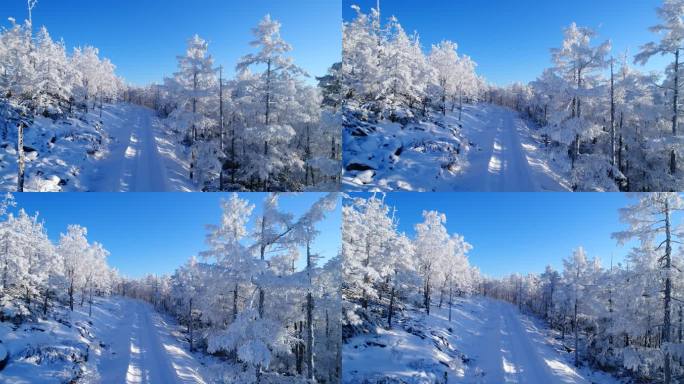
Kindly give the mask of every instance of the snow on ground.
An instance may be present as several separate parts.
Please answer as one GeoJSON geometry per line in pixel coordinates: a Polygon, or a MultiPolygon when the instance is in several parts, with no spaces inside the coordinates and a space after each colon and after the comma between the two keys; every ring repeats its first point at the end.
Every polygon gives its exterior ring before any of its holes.
{"type": "Polygon", "coordinates": [[[202,365],[188,350],[187,344],[180,333],[178,326],[164,316],[158,313],[147,303],[120,297],[99,299],[93,307],[93,317],[88,318],[87,307],[77,307],[73,315],[63,310],[58,317],[61,320],[41,320],[16,327],[9,323],[0,323],[0,339],[10,352],[11,356],[7,367],[0,372],[0,382],[17,384],[40,383],[65,383],[79,377],[78,383],[126,384],[143,383],[188,383],[199,384],[212,382],[203,378],[202,365]]]}
{"type": "Polygon", "coordinates": [[[344,174],[344,188],[349,191],[372,190],[397,191],[568,191],[570,187],[561,164],[554,161],[543,149],[539,138],[526,122],[515,112],[507,108],[486,104],[464,106],[462,121],[458,122],[458,112],[450,113],[446,116],[434,115],[432,121],[425,121],[404,126],[398,123],[386,123],[364,126],[345,133],[344,174]]]}
{"type": "Polygon", "coordinates": [[[163,124],[152,109],[126,104],[119,104],[106,107],[109,119],[105,122],[106,131],[114,138],[109,148],[109,155],[102,160],[90,162],[84,177],[87,181],[88,189],[92,191],[105,192],[145,192],[190,191],[196,189],[189,180],[189,165],[176,154],[176,149],[171,140],[165,136],[163,124]]]}
{"type": "MultiPolygon", "coordinates": [[[[26,191],[93,191],[97,192],[152,191],[192,191],[197,189],[189,179],[189,166],[185,156],[167,133],[162,122],[150,108],[121,103],[105,106],[100,120],[98,108],[78,118],[71,118],[54,121],[49,118],[37,117],[32,125],[25,132],[25,146],[30,150],[26,154],[26,191]]],[[[16,191],[17,179],[16,133],[14,129],[0,149],[0,190],[16,191]]]]}
{"type": "Polygon", "coordinates": [[[188,352],[189,348],[174,323],[154,310],[149,304],[139,301],[124,299],[117,299],[112,304],[119,309],[112,311],[110,320],[101,323],[98,331],[108,347],[97,351],[97,367],[102,383],[189,383],[202,384],[206,382],[200,372],[200,363],[188,352]]]}
{"type": "MultiPolygon", "coordinates": [[[[41,116],[36,117],[30,127],[25,130],[24,144],[25,150],[25,191],[81,191],[85,189],[80,180],[80,176],[83,165],[104,155],[110,139],[102,127],[98,114],[91,111],[91,113],[57,121],[41,116]]],[[[0,189],[7,191],[16,191],[17,183],[17,153],[16,148],[17,138],[16,127],[6,122],[7,126],[8,136],[2,138],[0,149],[0,189]]]]}
{"type": "Polygon", "coordinates": [[[452,310],[452,322],[448,322],[448,308],[434,308],[430,317],[421,311],[409,309],[400,318],[393,330],[378,328],[377,334],[356,336],[348,341],[343,348],[343,383],[470,383],[588,383],[614,384],[619,382],[606,374],[585,369],[576,369],[571,362],[572,357],[540,322],[521,314],[514,305],[486,298],[477,297],[461,300],[452,310]]]}

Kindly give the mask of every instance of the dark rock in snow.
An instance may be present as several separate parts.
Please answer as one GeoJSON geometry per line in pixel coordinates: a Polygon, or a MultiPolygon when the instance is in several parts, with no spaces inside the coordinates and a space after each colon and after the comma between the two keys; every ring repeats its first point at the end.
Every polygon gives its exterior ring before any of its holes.
{"type": "Polygon", "coordinates": [[[4,369],[9,361],[10,355],[8,351],[0,341],[0,371],[4,369]]]}
{"type": "Polygon", "coordinates": [[[374,346],[384,348],[386,347],[386,344],[379,343],[374,341],[367,341],[365,344],[368,346],[374,346]]]}
{"type": "Polygon", "coordinates": [[[346,166],[346,171],[361,171],[374,170],[376,169],[372,167],[365,164],[356,163],[352,163],[346,166]]]}

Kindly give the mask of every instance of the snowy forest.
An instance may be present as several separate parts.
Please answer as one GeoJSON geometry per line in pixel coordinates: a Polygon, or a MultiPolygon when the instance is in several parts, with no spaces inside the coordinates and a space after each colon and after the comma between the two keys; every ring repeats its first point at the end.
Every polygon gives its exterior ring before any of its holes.
{"type": "Polygon", "coordinates": [[[550,53],[553,65],[528,84],[516,83],[509,86],[496,86],[477,74],[475,60],[457,51],[457,43],[444,40],[425,49],[417,33],[407,34],[394,16],[385,22],[378,8],[366,14],[356,6],[357,17],[343,24],[343,64],[339,75],[344,115],[344,185],[348,190],[483,191],[678,191],[684,187],[681,161],[684,145],[680,128],[680,52],[682,48],[684,4],[681,0],[665,0],[656,11],[661,23],[652,27],[654,41],[644,44],[635,56],[612,51],[610,40],[600,42],[592,29],[572,24],[564,29],[564,37],[550,53]],[[644,65],[654,56],[665,56],[671,64],[659,72],[642,72],[633,64],[644,65]],[[514,131],[503,136],[498,131],[514,131]]]}
{"type": "Polygon", "coordinates": [[[322,265],[318,265],[319,256],[315,250],[316,224],[338,205],[338,194],[331,193],[318,201],[303,216],[295,218],[279,210],[277,194],[270,194],[266,199],[263,211],[258,213],[252,227],[247,224],[254,215],[254,206],[236,194],[223,203],[221,224],[208,226],[206,241],[208,249],[179,268],[172,276],[150,277],[127,282],[125,294],[149,301],[158,309],[173,314],[186,329],[190,350],[196,350],[225,359],[229,364],[217,368],[215,374],[222,383],[338,383],[341,370],[339,355],[340,333],[339,258],[335,257],[322,265]],[[305,267],[301,270],[294,265],[301,256],[305,258],[305,267]]]}
{"type": "Polygon", "coordinates": [[[445,228],[446,216],[437,212],[423,212],[424,221],[415,225],[415,236],[410,238],[396,230],[400,214],[380,196],[347,200],[344,207],[343,258],[343,382],[384,382],[390,379],[406,383],[519,382],[618,383],[649,382],[677,383],[682,381],[682,339],[684,331],[681,264],[684,260],[683,226],[684,197],[677,193],[634,194],[629,205],[619,210],[619,217],[626,227],[611,234],[617,245],[634,245],[621,262],[589,256],[581,246],[564,257],[560,272],[548,266],[543,273],[515,274],[501,278],[487,277],[469,264],[467,255],[472,248],[461,235],[449,233],[445,228]],[[498,327],[506,337],[497,336],[498,327]]]}
{"type": "Polygon", "coordinates": [[[337,383],[341,375],[340,278],[340,256],[321,261],[317,239],[319,223],[332,211],[339,208],[339,196],[334,193],[324,195],[300,215],[294,216],[279,206],[279,194],[266,194],[261,211],[236,193],[222,203],[219,225],[206,225],[206,249],[170,275],[150,275],[135,279],[122,276],[107,264],[108,252],[101,244],[87,240],[87,229],[73,224],[56,244],[50,241],[37,215],[32,216],[16,208],[11,194],[3,201],[2,242],[2,297],[0,303],[0,382],[22,382],[29,378],[40,378],[47,383],[141,383],[145,382],[242,383],[337,383]]]}
{"type": "Polygon", "coordinates": [[[10,25],[0,27],[0,99],[2,188],[8,191],[251,191],[333,191],[338,189],[340,177],[341,141],[339,107],[331,96],[335,86],[329,76],[319,77],[317,86],[304,69],[296,65],[289,54],[294,48],[280,37],[281,24],[267,15],[253,28],[253,40],[245,42],[246,54],[235,64],[235,78],[225,78],[223,66],[215,63],[210,53],[207,41],[196,35],[187,40],[187,50],[179,54],[177,71],[162,83],[141,87],[128,84],[115,74],[115,66],[93,46],[78,47],[69,52],[63,40],[53,40],[45,26],[35,31],[30,15],[40,10],[37,0],[28,0],[29,18],[21,24],[10,17],[10,25]]]}

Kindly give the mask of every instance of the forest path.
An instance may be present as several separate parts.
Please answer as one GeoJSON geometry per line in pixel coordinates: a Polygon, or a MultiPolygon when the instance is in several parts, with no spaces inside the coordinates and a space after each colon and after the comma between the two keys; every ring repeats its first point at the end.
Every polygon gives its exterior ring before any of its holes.
{"type": "Polygon", "coordinates": [[[102,327],[101,338],[107,346],[99,357],[98,364],[102,384],[113,383],[139,384],[150,383],[186,383],[201,384],[206,383],[199,372],[200,364],[186,351],[188,346],[175,335],[174,325],[168,322],[148,304],[140,301],[122,298],[113,298],[110,305],[121,307],[119,311],[113,311],[112,321],[102,327]]]}
{"type": "Polygon", "coordinates": [[[190,183],[185,180],[187,173],[168,147],[172,145],[170,141],[163,139],[160,134],[161,122],[153,110],[140,106],[125,104],[107,105],[103,112],[104,128],[113,139],[109,147],[109,155],[103,159],[94,163],[94,167],[85,172],[89,190],[99,192],[146,192],[189,191],[193,189],[190,183]]]}
{"type": "Polygon", "coordinates": [[[455,177],[454,186],[456,191],[491,191],[504,192],[511,191],[526,192],[549,191],[569,191],[567,183],[547,165],[542,156],[539,143],[535,142],[528,124],[514,111],[507,108],[488,104],[465,106],[462,133],[472,145],[468,158],[470,164],[464,173],[455,177]]]}
{"type": "Polygon", "coordinates": [[[529,318],[520,314],[517,308],[511,304],[499,301],[484,299],[482,303],[482,312],[478,314],[482,320],[480,328],[477,332],[478,337],[465,340],[462,346],[466,354],[474,358],[475,370],[486,373],[475,383],[591,383],[582,374],[563,360],[559,358],[558,354],[548,342],[542,328],[529,318]]]}
{"type": "Polygon", "coordinates": [[[396,319],[392,329],[388,329],[381,323],[371,332],[358,335],[346,341],[343,347],[343,384],[391,382],[418,384],[433,382],[451,384],[487,384],[520,383],[586,384],[590,383],[617,384],[618,380],[605,373],[594,371],[587,367],[575,368],[572,364],[572,354],[565,350],[552,332],[539,320],[522,314],[515,305],[489,298],[477,296],[457,299],[453,306],[450,317],[448,305],[433,306],[429,317],[422,308],[406,307],[396,319]]]}

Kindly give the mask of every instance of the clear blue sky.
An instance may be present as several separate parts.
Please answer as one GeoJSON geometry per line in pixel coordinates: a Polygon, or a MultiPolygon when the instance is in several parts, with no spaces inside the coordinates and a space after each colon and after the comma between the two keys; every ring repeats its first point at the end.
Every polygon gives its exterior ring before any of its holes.
{"type": "MultiPolygon", "coordinates": [[[[15,194],[18,208],[23,208],[30,213],[40,212],[51,239],[58,241],[60,233],[65,232],[69,224],[79,224],[88,228],[88,240],[101,242],[111,253],[109,260],[110,265],[119,269],[121,273],[130,277],[139,277],[149,273],[159,274],[170,273],[200,251],[205,250],[205,225],[220,223],[220,200],[231,196],[226,193],[65,193],[58,194],[37,193],[15,194]]],[[[340,237],[341,211],[339,207],[318,225],[321,232],[313,249],[326,258],[334,257],[340,249],[340,237]]],[[[286,194],[281,197],[280,205],[283,210],[297,215],[302,213],[324,194],[308,193],[304,194],[286,194]]],[[[239,195],[256,205],[255,213],[259,213],[265,193],[245,193],[239,195]]]]}
{"type": "MultiPolygon", "coordinates": [[[[158,81],[176,71],[176,57],[185,51],[186,40],[196,33],[209,41],[209,50],[219,64],[232,71],[239,57],[251,52],[251,30],[266,13],[282,22],[282,36],[295,47],[292,55],[297,63],[313,76],[322,75],[332,63],[341,60],[341,9],[339,0],[259,0],[243,1],[205,0],[197,1],[175,0],[40,0],[33,12],[34,27],[45,25],[55,39],[64,38],[67,47],[94,45],[117,66],[117,73],[130,82],[140,85],[158,81]]],[[[7,18],[12,16],[19,21],[27,19],[26,0],[0,0],[0,25],[8,25],[7,18]]]]}
{"type": "MultiPolygon", "coordinates": [[[[594,28],[599,34],[597,41],[612,40],[616,56],[622,55],[627,49],[632,57],[643,44],[658,37],[647,30],[657,22],[655,8],[661,4],[660,0],[441,0],[423,1],[401,0],[379,0],[383,20],[394,14],[408,32],[417,31],[426,50],[433,44],[445,39],[457,42],[461,53],[471,56],[479,65],[479,73],[496,84],[505,85],[517,81],[528,82],[535,79],[551,62],[549,49],[560,46],[563,38],[562,29],[574,21],[580,25],[594,28]]],[[[342,0],[344,20],[352,20],[355,14],[350,5],[357,4],[366,13],[376,6],[376,0],[342,0]]],[[[647,66],[647,70],[663,68],[665,61],[659,57],[647,66]]]]}
{"type": "MultiPolygon", "coordinates": [[[[437,210],[447,215],[447,227],[450,233],[459,233],[474,247],[469,255],[471,264],[479,267],[484,274],[494,277],[499,277],[514,273],[542,273],[546,265],[551,265],[558,270],[562,269],[562,259],[570,256],[576,247],[583,246],[590,257],[599,256],[605,268],[609,266],[612,252],[616,263],[621,261],[634,244],[619,246],[611,237],[611,233],[628,228],[619,219],[618,209],[634,203],[633,199],[618,193],[393,193],[386,195],[386,203],[397,208],[400,230],[410,236],[414,236],[414,225],[422,221],[422,211],[427,210],[437,210]]],[[[370,196],[362,193],[353,195],[370,196]]]]}

